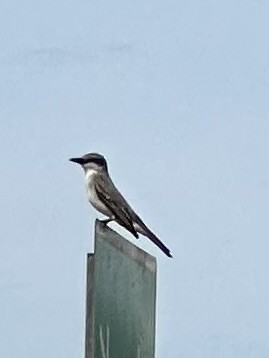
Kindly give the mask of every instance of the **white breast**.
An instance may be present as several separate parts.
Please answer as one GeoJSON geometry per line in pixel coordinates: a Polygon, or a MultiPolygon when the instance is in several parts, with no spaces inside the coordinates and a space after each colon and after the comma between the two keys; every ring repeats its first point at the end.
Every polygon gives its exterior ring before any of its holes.
{"type": "Polygon", "coordinates": [[[109,217],[112,216],[110,212],[107,208],[100,200],[97,195],[94,184],[96,179],[96,175],[98,175],[97,171],[93,169],[88,169],[85,174],[85,179],[86,191],[88,198],[89,201],[96,210],[109,217]]]}

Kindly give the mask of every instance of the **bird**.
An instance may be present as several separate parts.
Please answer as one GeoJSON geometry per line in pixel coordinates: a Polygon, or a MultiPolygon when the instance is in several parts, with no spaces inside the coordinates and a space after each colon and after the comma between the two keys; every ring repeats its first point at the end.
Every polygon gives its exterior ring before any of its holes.
{"type": "Polygon", "coordinates": [[[85,175],[85,182],[87,197],[92,206],[99,212],[109,218],[103,220],[103,223],[107,224],[112,221],[116,221],[120,225],[130,232],[137,240],[141,234],[147,237],[165,253],[168,257],[173,257],[170,251],[161,241],[146,225],[138,215],[134,211],[114,184],[109,174],[107,162],[103,155],[96,153],[88,153],[80,157],[69,158],[70,161],[78,164],[83,168],[85,175]]]}

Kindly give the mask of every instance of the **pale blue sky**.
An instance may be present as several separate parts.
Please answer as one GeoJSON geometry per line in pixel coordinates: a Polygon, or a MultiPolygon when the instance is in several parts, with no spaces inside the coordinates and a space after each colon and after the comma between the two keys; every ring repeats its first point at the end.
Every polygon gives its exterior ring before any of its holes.
{"type": "Polygon", "coordinates": [[[91,151],[99,151],[107,157],[113,179],[129,201],[146,222],[172,250],[175,259],[169,260],[144,237],[137,243],[158,258],[158,291],[157,358],[219,358],[269,357],[269,259],[268,203],[269,199],[269,104],[269,4],[267,0],[223,1],[112,0],[108,1],[71,0],[25,1],[3,0],[0,5],[0,144],[2,158],[1,178],[0,307],[0,356],[4,358],[66,358],[83,357],[84,347],[85,265],[86,252],[91,251],[93,226],[96,215],[88,206],[84,192],[83,173],[66,159],[91,151]]]}

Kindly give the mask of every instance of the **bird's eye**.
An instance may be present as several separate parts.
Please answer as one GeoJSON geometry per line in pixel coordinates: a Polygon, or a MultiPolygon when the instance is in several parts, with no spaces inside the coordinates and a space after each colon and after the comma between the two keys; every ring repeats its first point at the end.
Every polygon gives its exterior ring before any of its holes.
{"type": "Polygon", "coordinates": [[[100,166],[103,166],[104,165],[104,161],[103,158],[95,158],[93,161],[94,163],[100,166]]]}

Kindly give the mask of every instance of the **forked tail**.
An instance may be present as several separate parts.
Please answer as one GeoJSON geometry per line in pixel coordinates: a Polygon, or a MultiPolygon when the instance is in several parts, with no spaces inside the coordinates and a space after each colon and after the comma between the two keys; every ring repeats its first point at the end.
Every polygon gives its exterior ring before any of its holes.
{"type": "Polygon", "coordinates": [[[155,234],[148,229],[146,233],[145,234],[148,238],[164,252],[167,256],[172,258],[173,257],[170,251],[158,238],[155,234]]]}

